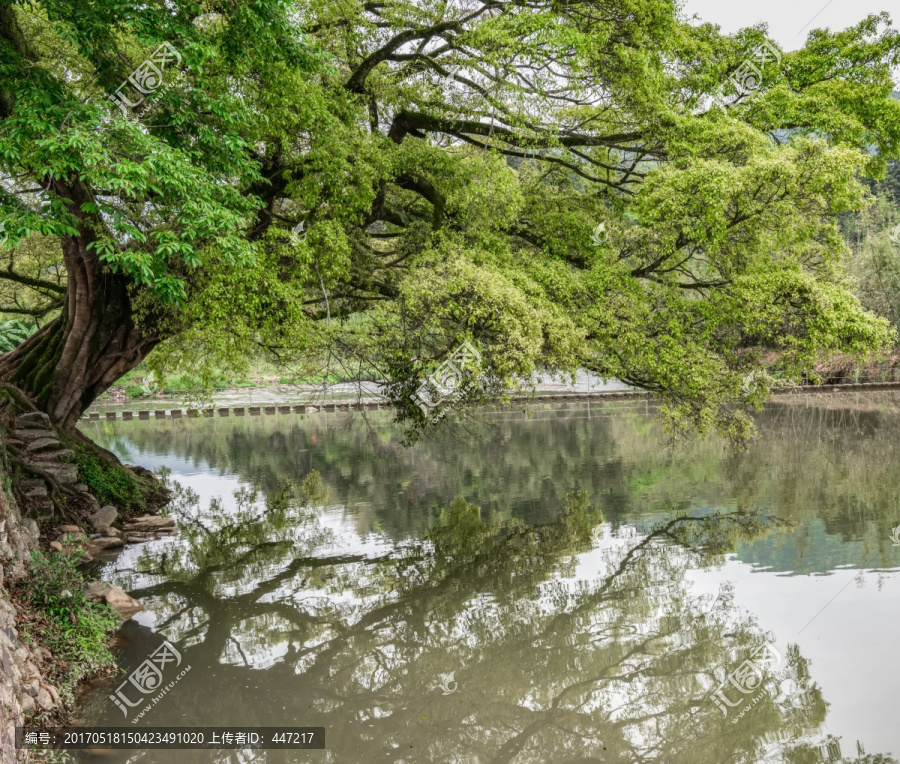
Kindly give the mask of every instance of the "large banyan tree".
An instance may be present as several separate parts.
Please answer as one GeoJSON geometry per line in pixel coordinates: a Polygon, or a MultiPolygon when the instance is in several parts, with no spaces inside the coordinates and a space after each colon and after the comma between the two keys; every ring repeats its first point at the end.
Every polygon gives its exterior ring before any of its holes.
{"type": "Polygon", "coordinates": [[[332,358],[363,375],[385,378],[402,418],[424,424],[413,396],[421,376],[467,340],[481,353],[480,383],[463,386],[462,402],[475,402],[512,388],[537,370],[585,368],[661,394],[670,423],[741,434],[748,427],[742,404],[762,402],[771,380],[760,375],[750,388],[743,382],[766,352],[785,376],[801,374],[823,352],[871,353],[891,340],[885,323],[860,309],[841,270],[845,249],[835,217],[867,203],[862,177],[878,177],[900,150],[900,103],[891,99],[891,71],[900,61],[900,39],[885,14],[842,32],[813,31],[801,51],[782,53],[755,27],[732,36],[681,15],[674,0],[391,0],[387,2],[258,0],[251,2],[0,0],[0,278],[16,287],[0,309],[49,318],[26,342],[0,358],[0,378],[24,392],[63,429],[71,429],[94,398],[152,353],[149,363],[189,365],[207,375],[261,353],[280,362],[332,358]]]}

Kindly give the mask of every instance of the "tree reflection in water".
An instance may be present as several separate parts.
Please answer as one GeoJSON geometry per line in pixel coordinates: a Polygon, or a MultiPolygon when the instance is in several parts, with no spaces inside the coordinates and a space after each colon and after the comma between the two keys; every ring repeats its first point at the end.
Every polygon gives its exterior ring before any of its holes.
{"type": "MultiPolygon", "coordinates": [[[[323,519],[322,483],[313,472],[299,488],[285,484],[262,500],[254,492],[239,491],[233,511],[217,501],[203,509],[192,492],[179,488],[172,509],[183,531],[177,543],[145,549],[132,571],[120,571],[117,582],[142,599],[158,617],[154,631],[130,623],[126,628],[134,654],[144,654],[165,636],[178,645],[192,670],[166,702],[185,724],[305,725],[326,727],[327,752],[273,752],[245,755],[166,751],[166,761],[491,762],[658,762],[668,764],[733,764],[764,761],[810,764],[827,760],[819,748],[827,706],[796,646],[783,649],[784,661],[766,677],[763,697],[734,725],[737,708],[726,718],[711,699],[720,682],[767,638],[751,615],[738,609],[727,586],[714,597],[691,592],[689,572],[718,562],[740,542],[779,532],[784,522],[754,511],[669,516],[647,535],[603,536],[603,519],[582,491],[567,493],[559,519],[541,526],[487,516],[460,496],[440,511],[437,523],[421,538],[349,551],[323,519]],[[445,695],[440,679],[453,671],[456,690],[445,695]]],[[[91,723],[122,723],[105,705],[91,723]]],[[[136,753],[130,761],[149,761],[160,754],[136,753]]],[[[890,762],[895,760],[862,755],[856,762],[890,762]]],[[[177,723],[159,716],[148,723],[177,723]]]]}

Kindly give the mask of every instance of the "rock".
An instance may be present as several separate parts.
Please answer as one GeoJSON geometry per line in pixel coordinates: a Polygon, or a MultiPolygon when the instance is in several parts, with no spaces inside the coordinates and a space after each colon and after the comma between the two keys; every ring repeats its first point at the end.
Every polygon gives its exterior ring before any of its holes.
{"type": "Polygon", "coordinates": [[[34,453],[32,458],[36,460],[39,459],[44,462],[57,462],[62,464],[75,462],[75,454],[73,450],[69,449],[59,449],[55,450],[47,449],[34,453]]]}
{"type": "Polygon", "coordinates": [[[43,412],[30,412],[16,416],[16,427],[20,429],[48,429],[52,426],[48,415],[43,412]]]}
{"type": "Polygon", "coordinates": [[[45,710],[50,710],[54,705],[52,697],[46,688],[40,688],[35,698],[38,705],[45,710]]]}
{"type": "Polygon", "coordinates": [[[61,525],[58,530],[63,533],[84,534],[81,528],[74,525],[61,525]]]}
{"type": "Polygon", "coordinates": [[[78,483],[73,486],[73,489],[81,493],[89,493],[89,488],[86,484],[82,483],[78,483]]]}
{"type": "Polygon", "coordinates": [[[39,528],[37,523],[34,519],[26,518],[23,523],[23,527],[35,546],[38,542],[39,538],[39,528]]]}
{"type": "Polygon", "coordinates": [[[60,705],[60,698],[57,689],[51,685],[47,685],[46,689],[49,693],[55,705],[60,705]]]}
{"type": "Polygon", "coordinates": [[[14,628],[12,624],[3,629],[3,634],[5,635],[13,649],[18,649],[20,646],[18,639],[16,630],[14,628]]]}
{"type": "Polygon", "coordinates": [[[23,430],[15,430],[13,433],[14,438],[29,443],[40,439],[49,438],[57,439],[57,435],[55,431],[47,429],[25,429],[23,430]]]}
{"type": "Polygon", "coordinates": [[[57,450],[61,448],[60,442],[55,438],[51,438],[40,438],[32,441],[27,445],[26,450],[27,453],[31,453],[50,450],[57,450]]]}
{"type": "Polygon", "coordinates": [[[39,485],[36,485],[28,490],[25,494],[26,497],[31,498],[48,498],[49,494],[45,483],[42,480],[39,485]]]}
{"type": "Polygon", "coordinates": [[[26,659],[24,667],[24,675],[28,677],[40,677],[40,672],[38,669],[30,659],[26,659]]]}
{"type": "Polygon", "coordinates": [[[31,696],[26,694],[21,699],[21,709],[24,714],[29,714],[35,712],[35,701],[31,696]]]}
{"type": "Polygon", "coordinates": [[[32,697],[37,697],[40,687],[38,680],[35,679],[24,685],[23,689],[25,693],[32,697]]]}
{"type": "Polygon", "coordinates": [[[120,589],[105,581],[93,581],[85,585],[84,592],[86,597],[94,601],[106,602],[126,620],[144,608],[140,603],[120,589]]]}
{"type": "Polygon", "coordinates": [[[13,653],[8,649],[6,645],[0,644],[0,666],[8,679],[13,677],[15,670],[13,660],[13,653]]]}
{"type": "Polygon", "coordinates": [[[60,542],[67,551],[69,551],[74,548],[78,548],[87,542],[87,538],[82,534],[64,534],[56,538],[56,541],[60,542]]]}
{"type": "Polygon", "coordinates": [[[165,528],[171,528],[175,526],[174,519],[148,515],[136,518],[125,525],[124,529],[133,531],[150,530],[155,530],[165,528]]]}
{"type": "Polygon", "coordinates": [[[38,498],[30,499],[30,509],[37,518],[41,520],[53,518],[55,514],[55,507],[53,501],[48,497],[38,498]]]}
{"type": "Polygon", "coordinates": [[[64,552],[63,551],[63,545],[58,541],[51,541],[50,544],[50,548],[60,553],[64,552]]]}
{"type": "Polygon", "coordinates": [[[125,541],[128,543],[144,543],[155,539],[154,538],[153,534],[145,533],[125,533],[125,541]]]}
{"type": "Polygon", "coordinates": [[[89,521],[96,532],[106,528],[114,523],[118,516],[118,512],[114,506],[108,505],[98,510],[90,516],[89,521]]]}
{"type": "Polygon", "coordinates": [[[124,546],[124,543],[122,539],[114,537],[103,537],[93,540],[93,545],[100,549],[111,549],[124,546]]]}
{"type": "Polygon", "coordinates": [[[118,538],[123,538],[122,530],[121,532],[118,528],[108,527],[104,535],[111,537],[118,538]]]}
{"type": "Polygon", "coordinates": [[[73,484],[79,481],[77,467],[73,464],[65,464],[57,462],[33,462],[32,466],[47,472],[59,482],[65,484],[73,484]]]}

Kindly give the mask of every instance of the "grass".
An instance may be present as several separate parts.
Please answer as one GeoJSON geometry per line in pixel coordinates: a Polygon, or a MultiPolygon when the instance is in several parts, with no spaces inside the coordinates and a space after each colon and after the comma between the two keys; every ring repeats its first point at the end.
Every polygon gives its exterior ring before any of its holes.
{"type": "Polygon", "coordinates": [[[73,692],[79,683],[89,676],[114,667],[115,661],[109,647],[109,636],[120,626],[120,619],[109,605],[89,601],[83,593],[84,580],[78,568],[78,555],[65,556],[34,551],[26,564],[27,573],[12,584],[10,593],[20,610],[20,633],[25,641],[46,648],[52,656],[52,666],[44,668],[44,673],[69,704],[74,700],[73,692]]]}
{"type": "Polygon", "coordinates": [[[101,505],[113,505],[122,513],[127,513],[133,509],[142,509],[146,507],[147,488],[135,479],[125,467],[110,464],[102,460],[81,443],[70,442],[69,445],[75,453],[75,460],[81,480],[85,483],[101,505]]]}

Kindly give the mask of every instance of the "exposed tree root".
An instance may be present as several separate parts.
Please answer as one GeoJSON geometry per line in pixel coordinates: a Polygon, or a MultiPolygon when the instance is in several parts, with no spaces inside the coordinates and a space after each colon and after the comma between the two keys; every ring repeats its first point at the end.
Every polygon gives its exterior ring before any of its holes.
{"type": "MultiPolygon", "coordinates": [[[[50,424],[63,446],[73,447],[77,453],[87,453],[94,458],[96,469],[103,471],[122,471],[127,473],[127,480],[133,483],[140,498],[133,506],[128,506],[128,501],[112,501],[122,513],[126,515],[135,510],[150,511],[165,504],[169,498],[169,493],[153,475],[144,471],[130,470],[110,451],[98,445],[77,429],[64,430],[50,424]]],[[[82,521],[74,514],[73,507],[80,508],[81,503],[90,504],[89,498],[61,482],[52,474],[30,463],[28,454],[16,447],[5,443],[10,463],[19,467],[19,474],[33,476],[45,482],[57,516],[78,525],[82,521]]],[[[16,418],[22,414],[41,411],[22,391],[10,384],[1,384],[0,389],[0,421],[9,431],[16,427],[16,418]]],[[[25,507],[32,501],[14,481],[14,490],[25,507]]],[[[76,462],[82,482],[90,482],[83,471],[83,464],[78,456],[76,462]]],[[[94,498],[103,500],[102,494],[91,488],[94,498]]]]}
{"type": "MultiPolygon", "coordinates": [[[[74,524],[80,523],[81,519],[74,514],[69,506],[69,498],[77,497],[77,492],[60,483],[52,474],[28,463],[22,456],[20,451],[11,446],[7,446],[8,454],[10,462],[30,474],[43,480],[49,487],[50,497],[58,514],[64,519],[68,520],[74,524]]],[[[28,498],[17,489],[17,498],[22,506],[28,506],[28,498]]]]}

